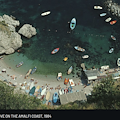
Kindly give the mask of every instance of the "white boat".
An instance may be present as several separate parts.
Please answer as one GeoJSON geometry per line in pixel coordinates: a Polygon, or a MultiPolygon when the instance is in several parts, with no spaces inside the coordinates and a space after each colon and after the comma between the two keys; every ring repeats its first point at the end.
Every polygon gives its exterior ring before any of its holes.
{"type": "Polygon", "coordinates": [[[79,51],[84,52],[86,50],[78,46],[75,46],[74,48],[79,51]]]}
{"type": "Polygon", "coordinates": [[[116,39],[112,34],[111,37],[113,40],[117,40],[116,39]]]}
{"type": "Polygon", "coordinates": [[[84,59],[90,57],[87,55],[85,55],[81,57],[84,59]]]}
{"type": "Polygon", "coordinates": [[[73,79],[69,79],[69,82],[71,86],[75,86],[73,79]]]}
{"type": "Polygon", "coordinates": [[[33,81],[30,85],[30,89],[34,86],[34,82],[33,81]]]}
{"type": "Polygon", "coordinates": [[[50,92],[48,91],[46,95],[46,100],[49,100],[50,96],[50,92]]]}
{"type": "Polygon", "coordinates": [[[72,71],[73,67],[71,66],[68,70],[67,74],[68,73],[69,75],[72,71]]]}
{"type": "Polygon", "coordinates": [[[101,13],[100,15],[101,17],[106,15],[108,13],[101,13]]]}
{"type": "Polygon", "coordinates": [[[63,95],[64,93],[64,88],[61,89],[62,93],[63,95]]]}
{"type": "Polygon", "coordinates": [[[71,21],[70,26],[71,30],[73,30],[75,28],[76,24],[76,19],[74,17],[71,21]]]}
{"type": "Polygon", "coordinates": [[[120,66],[120,58],[118,58],[117,63],[118,66],[120,66]]]}
{"type": "Polygon", "coordinates": [[[111,19],[110,17],[105,20],[107,22],[111,21],[112,17],[111,19]]]}
{"type": "Polygon", "coordinates": [[[112,53],[114,50],[114,48],[111,48],[109,51],[109,53],[112,53]]]}
{"type": "Polygon", "coordinates": [[[42,90],[41,95],[45,95],[46,91],[46,87],[42,90]]]}
{"type": "Polygon", "coordinates": [[[45,16],[50,14],[52,12],[48,11],[43,13],[42,12],[41,16],[45,16]]]}
{"type": "Polygon", "coordinates": [[[61,88],[58,92],[59,92],[59,95],[63,95],[62,94],[61,88]]]}
{"type": "Polygon", "coordinates": [[[102,7],[100,6],[94,6],[94,9],[102,9],[102,7]]]}

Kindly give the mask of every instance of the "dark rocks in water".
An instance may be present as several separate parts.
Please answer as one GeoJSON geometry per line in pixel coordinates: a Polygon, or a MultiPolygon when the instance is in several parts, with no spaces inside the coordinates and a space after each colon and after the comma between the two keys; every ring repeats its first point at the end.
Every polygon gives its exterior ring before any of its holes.
{"type": "Polygon", "coordinates": [[[28,48],[32,45],[29,43],[23,43],[23,47],[28,48]]]}
{"type": "Polygon", "coordinates": [[[109,14],[110,14],[118,18],[120,18],[120,5],[117,4],[119,3],[116,3],[111,0],[105,0],[104,3],[103,3],[108,13],[109,14]]]}

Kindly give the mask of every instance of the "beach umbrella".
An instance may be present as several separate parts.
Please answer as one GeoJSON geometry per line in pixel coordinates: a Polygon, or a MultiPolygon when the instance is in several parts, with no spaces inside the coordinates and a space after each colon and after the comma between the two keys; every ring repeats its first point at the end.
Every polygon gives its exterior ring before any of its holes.
{"type": "Polygon", "coordinates": [[[32,88],[29,92],[29,94],[34,94],[35,90],[35,86],[33,87],[32,88]]]}

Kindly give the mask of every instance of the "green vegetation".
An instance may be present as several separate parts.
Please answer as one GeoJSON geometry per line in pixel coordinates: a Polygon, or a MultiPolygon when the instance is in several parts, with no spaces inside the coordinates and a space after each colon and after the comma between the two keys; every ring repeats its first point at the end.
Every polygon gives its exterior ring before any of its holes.
{"type": "Polygon", "coordinates": [[[1,23],[0,21],[0,31],[2,31],[8,34],[9,37],[11,34],[10,29],[9,31],[8,25],[4,22],[6,21],[2,21],[1,23]]]}
{"type": "Polygon", "coordinates": [[[1,109],[38,109],[36,110],[45,109],[49,110],[58,109],[78,109],[82,110],[97,109],[120,109],[120,80],[113,80],[112,77],[109,77],[102,80],[102,81],[93,88],[92,95],[90,96],[88,96],[87,102],[85,102],[75,101],[75,102],[64,105],[61,105],[57,107],[55,106],[49,106],[41,104],[41,102],[40,100],[25,94],[21,93],[14,94],[14,88],[9,86],[2,82],[0,82],[0,103],[1,109]]]}

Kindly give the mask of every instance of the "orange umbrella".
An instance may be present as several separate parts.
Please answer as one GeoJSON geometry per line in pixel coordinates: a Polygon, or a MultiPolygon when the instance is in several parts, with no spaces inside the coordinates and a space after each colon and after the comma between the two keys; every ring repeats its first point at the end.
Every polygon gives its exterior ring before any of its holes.
{"type": "Polygon", "coordinates": [[[116,23],[118,21],[115,20],[113,21],[111,21],[110,24],[112,25],[116,23]]]}

